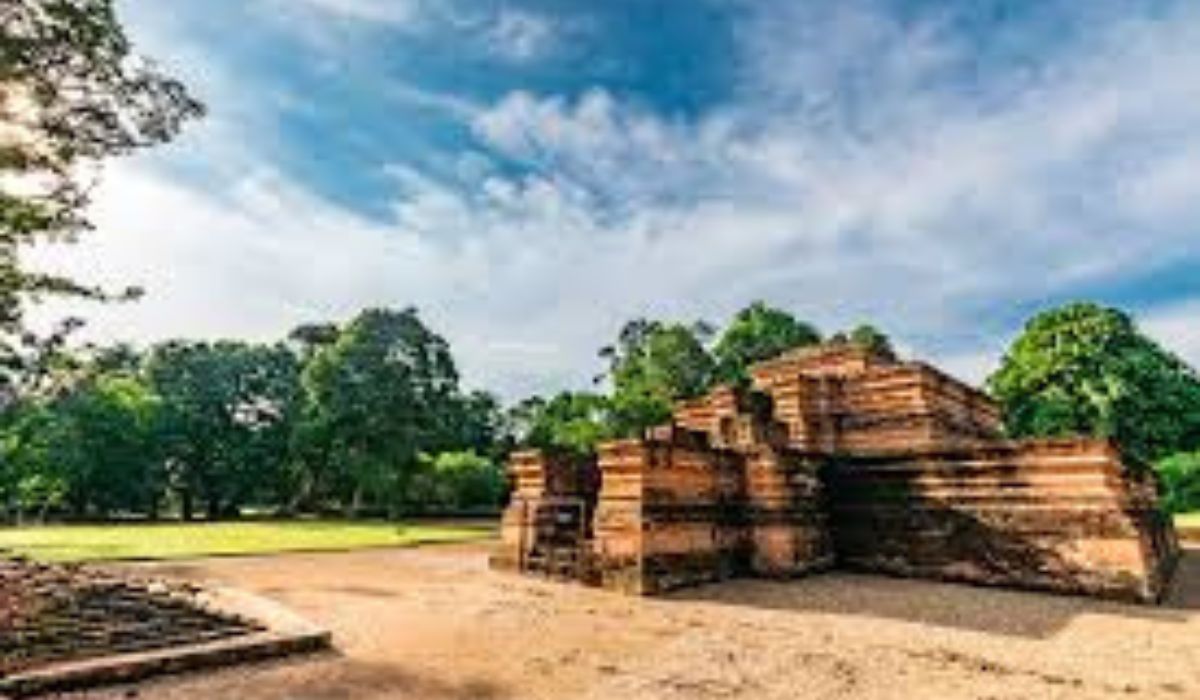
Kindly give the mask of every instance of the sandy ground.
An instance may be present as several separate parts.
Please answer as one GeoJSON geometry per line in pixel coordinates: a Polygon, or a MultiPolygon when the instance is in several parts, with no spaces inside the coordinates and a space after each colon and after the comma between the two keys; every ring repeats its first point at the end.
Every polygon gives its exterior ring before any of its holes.
{"type": "Polygon", "coordinates": [[[1082,599],[834,573],[788,583],[739,581],[690,591],[664,599],[648,600],[489,572],[484,549],[477,545],[335,554],[216,560],[152,567],[157,573],[236,585],[274,598],[333,630],[338,652],[306,659],[240,668],[73,696],[77,698],[234,699],[241,700],[476,699],[699,700],[703,699],[938,698],[1016,699],[1049,698],[1200,698],[1200,550],[1188,553],[1171,604],[1162,608],[1137,607],[1082,599]]]}

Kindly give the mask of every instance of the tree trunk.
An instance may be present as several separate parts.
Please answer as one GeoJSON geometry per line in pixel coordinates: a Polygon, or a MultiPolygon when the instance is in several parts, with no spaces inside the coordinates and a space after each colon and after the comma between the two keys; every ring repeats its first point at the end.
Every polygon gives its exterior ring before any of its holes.
{"type": "Polygon", "coordinates": [[[194,516],[194,498],[190,487],[181,490],[181,501],[182,517],[184,521],[189,522],[193,520],[194,516]]]}

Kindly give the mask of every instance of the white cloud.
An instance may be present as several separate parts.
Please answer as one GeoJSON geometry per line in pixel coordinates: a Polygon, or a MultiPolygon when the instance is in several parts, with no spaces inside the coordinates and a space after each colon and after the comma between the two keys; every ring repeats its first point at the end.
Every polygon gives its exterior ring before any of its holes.
{"type": "MultiPolygon", "coordinates": [[[[667,118],[597,87],[569,97],[516,91],[489,106],[423,93],[400,95],[469,121],[482,148],[525,166],[520,175],[494,165],[486,153],[464,152],[451,176],[434,176],[399,162],[388,169],[398,188],[388,221],[376,221],[325,200],[247,153],[238,158],[230,133],[199,148],[213,170],[226,174],[221,192],[138,161],[112,170],[99,196],[100,232],[66,259],[85,276],[149,287],[147,300],[94,313],[94,331],[110,337],[239,336],[276,339],[298,322],[348,316],[365,305],[419,305],[430,324],[450,337],[471,381],[516,395],[585,384],[599,366],[593,356],[624,320],[636,315],[722,320],[747,301],[765,297],[831,330],[868,319],[880,324],[920,355],[930,355],[969,380],[982,381],[1012,329],[978,311],[1008,302],[1033,300],[1144,272],[1166,259],[1200,252],[1200,181],[1189,164],[1200,143],[1200,13],[1186,8],[1159,23],[1120,22],[1053,57],[1034,75],[1002,73],[984,88],[972,90],[945,77],[963,50],[936,25],[906,27],[861,5],[810,3],[803,13],[758,18],[741,29],[743,83],[734,100],[695,119],[667,118]]],[[[1193,304],[1147,316],[1147,329],[1196,363],[1200,359],[1193,304]]]]}
{"type": "Polygon", "coordinates": [[[524,63],[551,53],[558,43],[561,26],[558,18],[504,5],[480,5],[471,0],[460,1],[454,0],[259,0],[268,11],[267,18],[289,28],[315,46],[332,55],[342,54],[364,39],[362,33],[342,31],[357,28],[374,29],[378,28],[440,37],[444,42],[462,42],[477,52],[511,63],[524,63]],[[337,22],[347,26],[331,26],[331,22],[337,22]]]}
{"type": "Polygon", "coordinates": [[[676,258],[663,271],[680,295],[698,291],[713,303],[731,303],[722,294],[766,296],[819,317],[870,316],[924,338],[981,322],[971,314],[984,301],[1037,299],[1142,271],[1181,254],[1199,253],[1200,179],[1182,156],[1200,146],[1200,66],[1200,23],[1194,10],[1154,23],[1123,21],[1059,57],[1039,75],[999,81],[982,95],[942,76],[960,49],[930,26],[904,27],[857,4],[855,10],[804,8],[808,23],[773,17],[747,36],[755,80],[741,100],[688,123],[669,121],[594,89],[573,100],[515,92],[473,122],[478,136],[506,156],[522,159],[563,188],[579,189],[604,221],[603,235],[636,242],[646,237],[676,258]],[[862,105],[846,94],[856,88],[871,99],[862,105]]]}
{"type": "Polygon", "coordinates": [[[377,23],[398,26],[408,26],[417,21],[422,10],[421,0],[286,0],[287,5],[306,6],[331,16],[362,22],[377,23]]]}
{"type": "Polygon", "coordinates": [[[1192,299],[1150,310],[1140,320],[1141,329],[1168,349],[1174,352],[1193,367],[1200,369],[1200,299],[1192,299]]]}
{"type": "Polygon", "coordinates": [[[484,34],[493,52],[502,57],[513,61],[522,62],[530,60],[544,54],[555,40],[554,26],[549,18],[524,11],[503,8],[492,17],[484,34]]]}

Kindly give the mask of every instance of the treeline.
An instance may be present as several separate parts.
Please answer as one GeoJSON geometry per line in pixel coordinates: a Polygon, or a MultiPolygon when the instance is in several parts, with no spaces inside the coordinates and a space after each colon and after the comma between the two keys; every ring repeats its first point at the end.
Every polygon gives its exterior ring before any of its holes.
{"type": "Polygon", "coordinates": [[[10,520],[48,516],[96,519],[115,517],[231,517],[253,508],[276,514],[337,512],[351,515],[495,509],[503,498],[498,403],[488,393],[463,392],[449,346],[411,310],[366,310],[347,324],[303,326],[276,344],[176,341],[158,344],[141,353],[125,345],[77,352],[57,347],[19,397],[11,398],[0,419],[0,505],[10,520]]]}
{"type": "MultiPolygon", "coordinates": [[[[613,344],[599,351],[596,389],[530,397],[505,410],[491,394],[463,390],[449,344],[423,324],[415,310],[367,310],[346,324],[303,325],[277,343],[170,341],[140,352],[125,345],[71,352],[64,344],[51,345],[0,417],[0,506],[7,518],[197,517],[228,518],[255,511],[278,515],[321,513],[380,516],[495,510],[505,499],[503,461],[518,446],[588,453],[602,440],[635,435],[669,419],[674,402],[702,395],[718,384],[748,384],[748,366],[797,346],[848,342],[892,354],[889,338],[870,324],[830,336],[783,310],[757,301],[739,312],[725,327],[640,319],[625,324],[613,344]]],[[[1194,369],[1141,334],[1127,314],[1090,304],[1074,304],[1037,315],[1014,342],[985,388],[1002,404],[1008,433],[1015,437],[1090,435],[1112,437],[1158,469],[1167,488],[1166,507],[1178,511],[1200,509],[1200,381],[1194,369]]]]}
{"type": "Polygon", "coordinates": [[[825,340],[812,325],[757,302],[744,310],[719,334],[709,325],[636,320],[623,327],[615,344],[598,352],[607,370],[596,380],[610,392],[565,392],[549,398],[532,397],[504,411],[492,394],[463,391],[449,344],[423,324],[416,311],[367,310],[345,325],[315,324],[298,327],[277,343],[168,341],[141,351],[125,345],[71,351],[65,337],[45,344],[22,371],[0,419],[0,509],[6,519],[231,518],[253,511],[277,515],[330,512],[349,516],[484,511],[501,506],[507,488],[502,463],[515,446],[590,451],[600,440],[635,434],[669,419],[673,402],[700,395],[718,382],[745,382],[747,365],[794,347],[826,341],[866,343],[890,353],[887,338],[869,325],[825,340]]]}

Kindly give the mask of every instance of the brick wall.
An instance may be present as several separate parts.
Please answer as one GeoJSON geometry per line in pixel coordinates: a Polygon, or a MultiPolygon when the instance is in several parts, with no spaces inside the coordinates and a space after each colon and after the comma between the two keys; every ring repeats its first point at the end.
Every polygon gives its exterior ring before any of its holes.
{"type": "Polygon", "coordinates": [[[836,462],[828,471],[832,531],[840,565],[895,574],[1153,601],[1161,597],[1179,551],[1170,524],[1157,508],[1152,475],[1126,459],[1108,442],[1091,440],[995,442],[969,448],[876,456],[836,462]]]}

